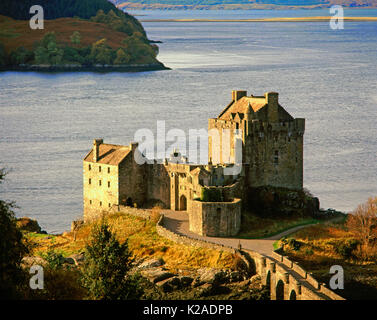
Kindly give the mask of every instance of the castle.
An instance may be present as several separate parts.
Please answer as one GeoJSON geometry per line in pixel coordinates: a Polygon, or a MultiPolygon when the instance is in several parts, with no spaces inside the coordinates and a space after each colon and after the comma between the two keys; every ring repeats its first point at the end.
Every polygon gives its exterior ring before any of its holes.
{"type": "Polygon", "coordinates": [[[168,209],[186,211],[189,216],[189,230],[200,235],[213,236],[233,236],[240,230],[242,201],[247,201],[246,192],[250,187],[271,186],[299,190],[303,188],[303,136],[305,129],[305,119],[294,118],[279,104],[278,93],[269,92],[262,96],[247,96],[247,91],[232,91],[232,100],[218,116],[208,121],[208,129],[222,131],[227,128],[231,134],[230,147],[227,139],[216,139],[209,135],[208,140],[208,165],[191,164],[176,151],[169,159],[141,164],[136,164],[135,157],[141,157],[137,142],[126,146],[103,143],[103,139],[94,139],[93,147],[83,160],[84,222],[107,212],[131,206],[140,207],[153,201],[168,209]],[[228,162],[236,158],[236,146],[237,138],[242,147],[242,160],[239,172],[230,175],[225,172],[234,164],[228,162]],[[230,148],[230,157],[223,159],[225,148],[230,148]]]}

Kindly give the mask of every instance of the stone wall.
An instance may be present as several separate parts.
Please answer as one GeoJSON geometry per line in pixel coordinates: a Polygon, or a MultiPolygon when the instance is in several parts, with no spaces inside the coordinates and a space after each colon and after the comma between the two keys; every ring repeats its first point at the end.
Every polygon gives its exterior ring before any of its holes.
{"type": "Polygon", "coordinates": [[[234,236],[239,232],[241,224],[241,200],[236,198],[231,202],[204,202],[196,200],[192,201],[192,209],[189,213],[189,225],[190,231],[203,236],[234,236]]]}
{"type": "Polygon", "coordinates": [[[157,233],[161,236],[166,238],[177,243],[197,247],[208,248],[210,249],[226,251],[232,253],[236,252],[234,248],[228,246],[217,244],[207,241],[195,239],[188,236],[182,235],[177,234],[163,227],[163,222],[164,216],[162,214],[156,226],[157,233]]]}

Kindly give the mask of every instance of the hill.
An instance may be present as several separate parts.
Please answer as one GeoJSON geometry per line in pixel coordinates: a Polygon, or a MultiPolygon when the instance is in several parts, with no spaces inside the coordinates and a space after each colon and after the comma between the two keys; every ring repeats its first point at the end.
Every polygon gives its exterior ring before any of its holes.
{"type": "Polygon", "coordinates": [[[206,9],[303,9],[326,8],[335,5],[341,5],[346,8],[377,8],[377,0],[125,0],[111,0],[117,7],[125,9],[206,9]]]}
{"type": "Polygon", "coordinates": [[[163,65],[157,61],[158,47],[149,41],[143,27],[137,19],[123,12],[105,0],[58,0],[40,1],[39,4],[43,6],[45,17],[44,30],[32,30],[26,20],[30,19],[29,9],[34,2],[27,0],[18,2],[3,0],[0,6],[0,64],[2,70],[17,69],[27,69],[33,65],[46,70],[46,66],[55,71],[59,68],[88,68],[101,65],[116,66],[119,71],[121,66],[126,67],[143,65],[147,69],[165,69],[163,65]]]}

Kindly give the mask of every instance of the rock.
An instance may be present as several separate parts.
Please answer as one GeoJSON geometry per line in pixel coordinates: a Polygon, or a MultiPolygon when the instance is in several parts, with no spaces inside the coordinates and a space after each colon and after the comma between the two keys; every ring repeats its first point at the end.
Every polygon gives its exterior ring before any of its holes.
{"type": "Polygon", "coordinates": [[[153,268],[149,269],[143,270],[141,272],[143,276],[147,278],[150,282],[155,283],[156,283],[161,281],[172,277],[175,276],[175,275],[167,271],[157,268],[153,268]]]}
{"type": "Polygon", "coordinates": [[[174,290],[179,289],[181,286],[181,282],[179,278],[177,277],[173,277],[171,278],[170,278],[157,282],[156,285],[161,288],[164,292],[170,292],[174,290]]]}
{"type": "Polygon", "coordinates": [[[75,260],[73,258],[69,257],[66,258],[65,257],[63,262],[66,263],[71,264],[75,264],[75,260]]]}
{"type": "Polygon", "coordinates": [[[243,278],[242,274],[238,271],[234,271],[230,272],[230,273],[228,277],[230,282],[238,282],[243,280],[243,278]]]}
{"type": "Polygon", "coordinates": [[[250,278],[250,283],[256,282],[261,280],[261,279],[260,275],[257,274],[253,276],[250,278]]]}
{"type": "Polygon", "coordinates": [[[202,285],[197,288],[199,293],[199,296],[207,296],[211,294],[213,289],[213,285],[209,283],[206,283],[202,285]]]}
{"type": "Polygon", "coordinates": [[[244,280],[238,283],[237,284],[238,287],[243,290],[247,289],[250,283],[250,280],[244,280]]]}
{"type": "Polygon", "coordinates": [[[212,268],[202,268],[198,270],[198,272],[200,276],[200,281],[205,283],[209,283],[215,285],[225,282],[226,278],[224,271],[218,269],[212,268]]]}
{"type": "MultiPolygon", "coordinates": [[[[66,258],[67,259],[72,259],[75,265],[79,265],[81,263],[85,260],[85,257],[83,253],[77,253],[79,254],[74,254],[66,258]]],[[[68,263],[70,263],[69,261],[68,263]]]]}
{"type": "Polygon", "coordinates": [[[193,282],[193,278],[188,276],[183,276],[179,277],[182,287],[183,286],[184,287],[190,286],[193,282]]]}
{"type": "Polygon", "coordinates": [[[161,266],[165,263],[162,258],[158,259],[150,259],[145,261],[138,266],[138,269],[146,269],[153,268],[161,266]]]}
{"type": "Polygon", "coordinates": [[[30,267],[34,265],[39,265],[43,266],[47,264],[47,261],[40,257],[34,256],[30,257],[26,256],[28,257],[23,257],[22,261],[20,262],[26,267],[30,267]]]}
{"type": "Polygon", "coordinates": [[[18,218],[16,222],[17,227],[21,230],[26,231],[39,233],[43,233],[42,232],[41,228],[36,220],[31,219],[27,217],[21,217],[23,218],[18,218]]]}

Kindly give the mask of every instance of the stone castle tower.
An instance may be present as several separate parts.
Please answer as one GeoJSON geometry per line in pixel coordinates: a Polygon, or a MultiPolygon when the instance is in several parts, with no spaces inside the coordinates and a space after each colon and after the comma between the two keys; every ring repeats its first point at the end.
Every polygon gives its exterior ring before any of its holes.
{"type": "MultiPolygon", "coordinates": [[[[265,185],[295,189],[302,189],[303,185],[303,137],[305,129],[305,119],[294,118],[279,104],[278,93],[272,92],[267,93],[263,96],[247,96],[247,91],[232,91],[232,100],[217,118],[209,119],[208,130],[215,129],[221,131],[228,128],[232,132],[237,129],[241,131],[242,149],[242,162],[245,172],[246,186],[256,187],[265,185]]],[[[222,159],[224,147],[220,138],[220,148],[213,148],[213,140],[209,136],[209,161],[214,164],[222,163],[228,159],[222,159]],[[220,156],[213,154],[214,150],[220,150],[220,156]]],[[[232,134],[230,155],[234,157],[234,136],[232,134]]]]}

